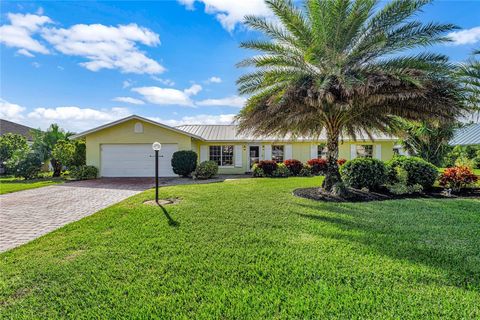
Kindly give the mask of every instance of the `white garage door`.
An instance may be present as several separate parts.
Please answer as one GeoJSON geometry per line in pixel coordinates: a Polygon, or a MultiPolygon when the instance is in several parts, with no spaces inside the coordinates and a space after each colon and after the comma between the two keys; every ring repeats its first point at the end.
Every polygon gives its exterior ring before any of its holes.
{"type": "MultiPolygon", "coordinates": [[[[101,176],[106,177],[154,177],[155,173],[155,169],[154,152],[151,144],[103,144],[101,147],[101,176]]],[[[178,144],[162,144],[162,148],[159,154],[159,176],[163,177],[172,176],[176,176],[173,171],[171,165],[171,159],[174,152],[178,150],[178,144]]]]}

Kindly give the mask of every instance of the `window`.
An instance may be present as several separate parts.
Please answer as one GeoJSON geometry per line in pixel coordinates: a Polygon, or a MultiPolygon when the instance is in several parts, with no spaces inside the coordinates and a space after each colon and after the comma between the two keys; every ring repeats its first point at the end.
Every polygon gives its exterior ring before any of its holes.
{"type": "Polygon", "coordinates": [[[316,147],[318,147],[317,152],[317,158],[321,158],[326,159],[327,157],[327,146],[326,148],[325,144],[321,144],[316,147]]]}
{"type": "Polygon", "coordinates": [[[211,161],[215,161],[219,166],[233,166],[233,149],[234,149],[233,145],[224,145],[222,146],[210,146],[209,149],[209,158],[211,161]]]}
{"type": "Polygon", "coordinates": [[[372,158],[373,156],[373,145],[357,145],[356,148],[357,157],[366,158],[372,158]]]}
{"type": "Polygon", "coordinates": [[[284,146],[282,145],[273,145],[272,148],[272,160],[276,161],[277,162],[283,162],[284,160],[284,146]]]}

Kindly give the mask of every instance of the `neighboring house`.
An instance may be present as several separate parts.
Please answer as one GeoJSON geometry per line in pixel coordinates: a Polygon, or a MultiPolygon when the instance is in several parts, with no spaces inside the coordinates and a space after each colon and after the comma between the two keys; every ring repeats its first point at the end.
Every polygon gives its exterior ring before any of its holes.
{"type": "Polygon", "coordinates": [[[472,124],[455,130],[453,139],[450,141],[450,145],[454,146],[461,145],[459,146],[472,145],[480,145],[480,123],[472,124]]]}
{"type": "Polygon", "coordinates": [[[33,128],[13,122],[6,120],[0,119],[0,136],[8,133],[17,134],[24,136],[29,144],[33,143],[33,138],[30,131],[34,130],[33,128]]]}
{"type": "MultiPolygon", "coordinates": [[[[152,143],[158,141],[163,145],[160,153],[159,172],[160,176],[174,176],[171,165],[171,158],[174,152],[180,150],[194,150],[199,156],[199,161],[212,160],[219,164],[219,174],[241,174],[250,171],[251,165],[260,160],[272,160],[282,161],[288,159],[297,159],[304,162],[310,159],[325,156],[323,146],[325,142],[325,137],[321,136],[317,138],[296,138],[256,137],[237,133],[236,125],[187,125],[176,127],[172,127],[138,116],[134,115],[84,132],[74,136],[73,138],[86,138],[86,158],[87,165],[93,165],[99,169],[100,176],[107,177],[142,177],[153,176],[154,168],[152,143]]],[[[345,139],[340,143],[339,158],[351,159],[360,156],[364,156],[387,160],[393,157],[397,138],[385,135],[376,135],[373,141],[366,139],[360,139],[356,141],[345,139]]]]}

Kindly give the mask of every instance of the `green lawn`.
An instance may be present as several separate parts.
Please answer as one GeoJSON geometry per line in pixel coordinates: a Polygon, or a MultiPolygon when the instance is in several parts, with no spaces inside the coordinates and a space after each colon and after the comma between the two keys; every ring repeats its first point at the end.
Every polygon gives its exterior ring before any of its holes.
{"type": "Polygon", "coordinates": [[[0,255],[0,318],[139,318],[220,319],[298,318],[379,319],[383,318],[410,319],[446,318],[471,319],[480,317],[480,200],[430,200],[422,199],[346,204],[329,204],[293,197],[291,193],[294,188],[320,185],[321,178],[290,178],[286,179],[245,179],[205,185],[176,186],[161,189],[161,197],[181,197],[180,204],[166,206],[170,220],[159,207],[142,205],[143,201],[154,197],[153,190],[148,191],[16,249],[0,255]]]}
{"type": "Polygon", "coordinates": [[[42,187],[55,184],[64,182],[63,178],[45,178],[30,180],[26,180],[18,178],[9,177],[5,178],[0,178],[0,194],[12,193],[13,192],[30,189],[42,187]]]}

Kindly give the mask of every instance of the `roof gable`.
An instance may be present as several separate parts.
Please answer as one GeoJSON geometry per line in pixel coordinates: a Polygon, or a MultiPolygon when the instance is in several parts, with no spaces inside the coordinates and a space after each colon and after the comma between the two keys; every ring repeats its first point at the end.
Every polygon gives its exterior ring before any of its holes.
{"type": "Polygon", "coordinates": [[[0,120],[0,135],[3,135],[8,133],[17,134],[24,136],[27,140],[32,141],[32,138],[31,131],[36,129],[30,127],[13,122],[7,120],[1,119],[0,120]]]}
{"type": "Polygon", "coordinates": [[[177,128],[168,126],[163,124],[143,117],[135,115],[132,115],[125,118],[91,129],[80,133],[73,136],[72,139],[76,139],[81,138],[90,134],[96,132],[112,127],[125,122],[136,119],[136,120],[143,121],[162,128],[173,131],[180,134],[186,135],[193,138],[200,140],[204,140],[203,138],[194,134],[181,130],[177,128]]]}

